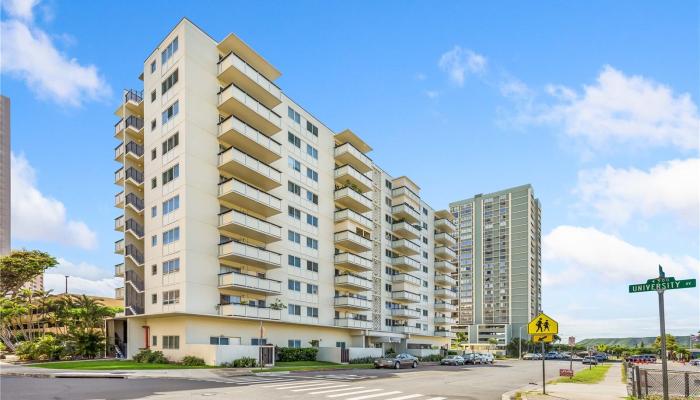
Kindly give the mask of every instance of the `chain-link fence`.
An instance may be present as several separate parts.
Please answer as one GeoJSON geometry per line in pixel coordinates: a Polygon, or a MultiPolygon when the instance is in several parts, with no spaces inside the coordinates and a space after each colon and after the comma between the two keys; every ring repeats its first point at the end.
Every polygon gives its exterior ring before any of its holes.
{"type": "MultiPolygon", "coordinates": [[[[628,395],[634,398],[643,399],[652,398],[650,399],[662,398],[663,392],[663,378],[661,370],[641,367],[630,363],[625,363],[623,366],[626,377],[628,395]]],[[[668,371],[668,378],[669,396],[673,399],[700,399],[700,372],[686,371],[668,371]]]]}

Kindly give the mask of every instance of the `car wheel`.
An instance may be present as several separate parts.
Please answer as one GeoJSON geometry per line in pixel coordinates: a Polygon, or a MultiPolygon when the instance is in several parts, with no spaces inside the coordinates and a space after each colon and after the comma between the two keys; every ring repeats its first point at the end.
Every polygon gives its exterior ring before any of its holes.
{"type": "Polygon", "coordinates": [[[394,366],[395,369],[400,369],[400,363],[398,362],[396,362],[394,366]]]}
{"type": "Polygon", "coordinates": [[[417,363],[415,360],[412,365],[412,368],[416,368],[417,367],[417,363]]]}

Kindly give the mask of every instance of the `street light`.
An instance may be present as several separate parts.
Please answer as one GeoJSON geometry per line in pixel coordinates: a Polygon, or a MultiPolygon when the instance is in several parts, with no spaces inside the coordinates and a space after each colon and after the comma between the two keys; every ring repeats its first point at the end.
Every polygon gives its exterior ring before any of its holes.
{"type": "Polygon", "coordinates": [[[518,336],[519,341],[518,345],[519,353],[519,360],[522,360],[522,353],[521,349],[522,339],[522,329],[524,326],[525,325],[521,325],[519,328],[519,338],[518,336]]]}

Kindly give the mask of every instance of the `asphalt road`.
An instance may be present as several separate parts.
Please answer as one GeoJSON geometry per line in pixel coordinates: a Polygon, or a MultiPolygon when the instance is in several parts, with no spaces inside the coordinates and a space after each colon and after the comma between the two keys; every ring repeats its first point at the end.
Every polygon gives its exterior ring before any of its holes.
{"type": "MultiPolygon", "coordinates": [[[[178,379],[110,379],[92,378],[88,379],[4,377],[0,378],[0,395],[1,399],[24,400],[53,399],[57,400],[128,399],[176,400],[195,399],[298,400],[439,400],[456,399],[465,400],[500,399],[501,394],[528,384],[541,382],[541,361],[508,361],[484,366],[422,366],[416,369],[388,370],[345,370],[321,372],[315,371],[275,375],[243,377],[227,377],[223,370],[219,382],[178,379]]],[[[547,361],[547,380],[557,377],[559,368],[568,368],[568,361],[547,361]]],[[[580,363],[574,363],[575,370],[582,367],[580,363]]]]}

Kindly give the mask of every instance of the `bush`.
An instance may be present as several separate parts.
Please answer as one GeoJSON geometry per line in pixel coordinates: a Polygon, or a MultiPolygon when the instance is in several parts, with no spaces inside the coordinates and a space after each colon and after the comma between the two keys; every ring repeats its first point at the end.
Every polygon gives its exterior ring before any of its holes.
{"type": "Polygon", "coordinates": [[[76,355],[85,358],[94,358],[99,355],[104,345],[104,336],[99,332],[82,332],[74,335],[75,340],[74,344],[74,348],[70,355],[76,355]]]}
{"type": "Polygon", "coordinates": [[[455,350],[448,350],[447,354],[450,355],[459,355],[460,353],[459,351],[455,350]]]}
{"type": "Polygon", "coordinates": [[[140,352],[133,356],[132,360],[138,363],[157,364],[168,364],[169,361],[164,355],[161,351],[152,351],[149,349],[145,349],[140,351],[140,352]]]}
{"type": "Polygon", "coordinates": [[[392,348],[390,348],[386,350],[385,355],[388,357],[394,356],[396,353],[396,351],[392,348]]]}
{"type": "Polygon", "coordinates": [[[27,341],[19,343],[14,353],[22,360],[40,360],[45,361],[56,360],[60,358],[64,349],[58,340],[53,335],[44,335],[43,337],[35,339],[34,341],[27,341]]]}
{"type": "Polygon", "coordinates": [[[305,348],[296,348],[282,347],[278,348],[279,362],[298,361],[316,361],[317,351],[318,353],[318,348],[311,347],[305,348]]]}
{"type": "Polygon", "coordinates": [[[36,346],[34,342],[29,341],[20,342],[16,347],[15,352],[19,359],[25,361],[34,359],[36,355],[36,346]]]}
{"type": "Polygon", "coordinates": [[[244,358],[237,359],[232,362],[223,362],[220,366],[224,368],[251,368],[255,367],[257,363],[255,359],[250,357],[242,357],[244,358]]]}
{"type": "Polygon", "coordinates": [[[422,362],[432,362],[441,361],[443,357],[441,355],[437,354],[433,354],[427,356],[419,357],[419,360],[422,362]]]}
{"type": "Polygon", "coordinates": [[[187,366],[206,366],[205,361],[201,358],[193,356],[186,356],[182,358],[181,364],[187,366]]]}
{"type": "Polygon", "coordinates": [[[363,357],[359,358],[351,359],[349,362],[349,364],[370,364],[374,362],[375,358],[373,357],[363,357]]]}

